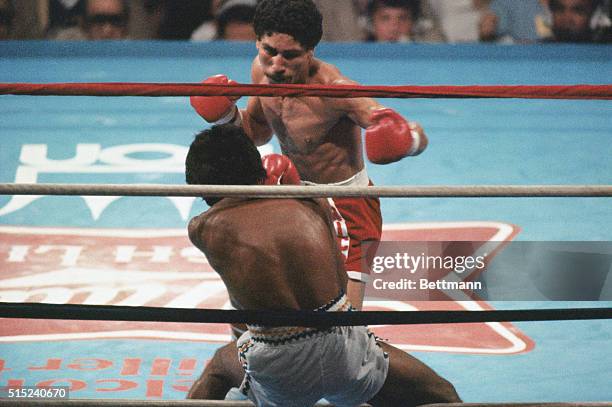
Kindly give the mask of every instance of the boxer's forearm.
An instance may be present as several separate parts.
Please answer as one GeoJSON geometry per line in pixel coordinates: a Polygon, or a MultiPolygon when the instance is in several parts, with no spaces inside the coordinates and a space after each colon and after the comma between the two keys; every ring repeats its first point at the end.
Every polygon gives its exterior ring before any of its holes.
{"type": "Polygon", "coordinates": [[[245,132],[249,138],[253,141],[256,146],[260,146],[265,144],[271,140],[272,136],[272,131],[267,122],[261,122],[257,120],[251,115],[249,114],[248,110],[242,110],[242,115],[243,121],[242,125],[245,132]]]}

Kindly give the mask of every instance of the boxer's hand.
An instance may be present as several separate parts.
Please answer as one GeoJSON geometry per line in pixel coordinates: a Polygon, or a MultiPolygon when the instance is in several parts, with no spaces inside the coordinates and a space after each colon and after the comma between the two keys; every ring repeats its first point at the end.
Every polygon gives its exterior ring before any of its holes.
{"type": "Polygon", "coordinates": [[[267,174],[265,185],[300,185],[301,181],[300,177],[292,161],[286,156],[278,154],[270,154],[262,157],[262,162],[267,174]]]}
{"type": "MultiPolygon", "coordinates": [[[[234,106],[239,97],[215,96],[191,96],[190,101],[191,105],[201,117],[209,123],[220,124],[230,123],[239,124],[236,119],[239,114],[238,109],[234,106]]],[[[215,75],[203,81],[204,84],[233,84],[237,82],[228,79],[226,75],[215,75]]]]}
{"type": "Polygon", "coordinates": [[[386,164],[398,161],[406,156],[414,156],[419,154],[426,148],[428,141],[424,133],[418,124],[406,121],[403,117],[393,110],[388,108],[374,110],[370,118],[373,124],[366,129],[365,138],[366,151],[368,159],[375,164],[386,164]]]}

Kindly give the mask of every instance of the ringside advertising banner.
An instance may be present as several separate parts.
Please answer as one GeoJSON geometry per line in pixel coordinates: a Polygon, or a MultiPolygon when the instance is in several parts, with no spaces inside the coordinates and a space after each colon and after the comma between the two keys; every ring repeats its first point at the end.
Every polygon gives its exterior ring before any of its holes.
{"type": "MultiPolygon", "coordinates": [[[[0,302],[41,302],[61,304],[85,304],[205,308],[220,309],[229,307],[227,292],[221,280],[198,250],[193,247],[183,229],[113,229],[0,226],[0,302]]],[[[182,398],[218,346],[231,340],[226,324],[202,324],[14,319],[0,319],[0,386],[68,386],[72,397],[146,398],[153,399],[171,397],[182,398]]],[[[535,347],[531,339],[510,323],[493,322],[466,324],[438,324],[427,327],[380,325],[370,327],[378,336],[406,351],[507,356],[528,352],[535,347]]],[[[518,232],[514,226],[502,223],[486,222],[452,223],[388,224],[382,236],[387,240],[434,240],[480,239],[501,246],[518,232]]],[[[367,310],[396,311],[441,310],[487,310],[493,308],[486,301],[408,301],[367,298],[363,307],[367,310]]]]}
{"type": "MultiPolygon", "coordinates": [[[[0,302],[39,302],[61,304],[83,304],[223,309],[230,306],[224,284],[201,253],[189,242],[184,229],[99,229],[16,227],[2,226],[0,230],[0,302]]],[[[225,324],[175,324],[132,322],[39,320],[34,323],[19,323],[15,320],[4,320],[0,329],[0,342],[27,342],[129,338],[147,338],[159,340],[205,341],[219,343],[230,340],[229,332],[225,324]]],[[[431,327],[426,334],[418,327],[376,326],[375,331],[402,349],[470,353],[516,353],[529,349],[529,341],[516,331],[512,324],[470,324],[463,326],[443,325],[431,327]],[[460,330],[462,335],[448,335],[454,330],[460,330]]],[[[494,253],[516,233],[516,228],[505,223],[441,223],[388,225],[382,239],[418,240],[423,239],[472,238],[489,241],[494,253]]],[[[448,310],[491,309],[484,301],[461,301],[435,302],[388,300],[366,296],[365,309],[388,310],[444,309],[448,310]]]]}

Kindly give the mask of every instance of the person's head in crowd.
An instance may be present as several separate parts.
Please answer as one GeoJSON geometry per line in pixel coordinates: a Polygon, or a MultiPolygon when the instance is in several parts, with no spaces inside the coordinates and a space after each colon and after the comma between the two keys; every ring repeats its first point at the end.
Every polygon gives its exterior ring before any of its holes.
{"type": "Polygon", "coordinates": [[[191,38],[196,40],[212,40],[215,35],[214,20],[215,16],[214,11],[217,7],[218,0],[157,0],[161,2],[161,19],[158,31],[158,38],[165,40],[185,40],[190,39],[195,30],[198,30],[203,23],[206,23],[206,31],[201,38],[191,38]]]}
{"type": "Polygon", "coordinates": [[[596,9],[597,4],[597,0],[549,0],[549,7],[552,18],[552,25],[553,41],[562,42],[588,42],[593,40],[593,32],[590,25],[591,19],[596,9]]]}
{"type": "Polygon", "coordinates": [[[125,39],[128,33],[129,11],[129,2],[125,0],[85,0],[84,30],[89,40],[112,40],[125,39]]]}
{"type": "Polygon", "coordinates": [[[15,14],[13,4],[11,0],[0,0],[0,40],[4,40],[10,38],[11,31],[15,14]]]}
{"type": "Polygon", "coordinates": [[[420,2],[417,0],[370,0],[368,4],[368,14],[371,25],[371,32],[368,38],[369,41],[383,42],[406,42],[410,40],[412,31],[420,12],[420,2]]]}
{"type": "Polygon", "coordinates": [[[252,41],[257,40],[253,26],[253,22],[257,0],[226,0],[221,2],[216,14],[217,32],[216,38],[221,40],[240,41],[252,41]]]}

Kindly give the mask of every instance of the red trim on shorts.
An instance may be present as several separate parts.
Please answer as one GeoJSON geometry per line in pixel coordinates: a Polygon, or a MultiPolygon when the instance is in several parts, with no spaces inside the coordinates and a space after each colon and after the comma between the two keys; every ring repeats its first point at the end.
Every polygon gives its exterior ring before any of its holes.
{"type": "Polygon", "coordinates": [[[345,265],[350,278],[363,281],[368,279],[369,271],[369,267],[364,267],[362,261],[364,254],[361,246],[363,242],[379,242],[382,234],[382,217],[380,209],[380,200],[377,198],[330,198],[334,206],[339,211],[340,218],[337,213],[332,213],[332,217],[338,238],[340,248],[345,258],[345,265]],[[344,223],[348,232],[348,236],[343,236],[337,232],[342,232],[342,223],[344,223]]]}

